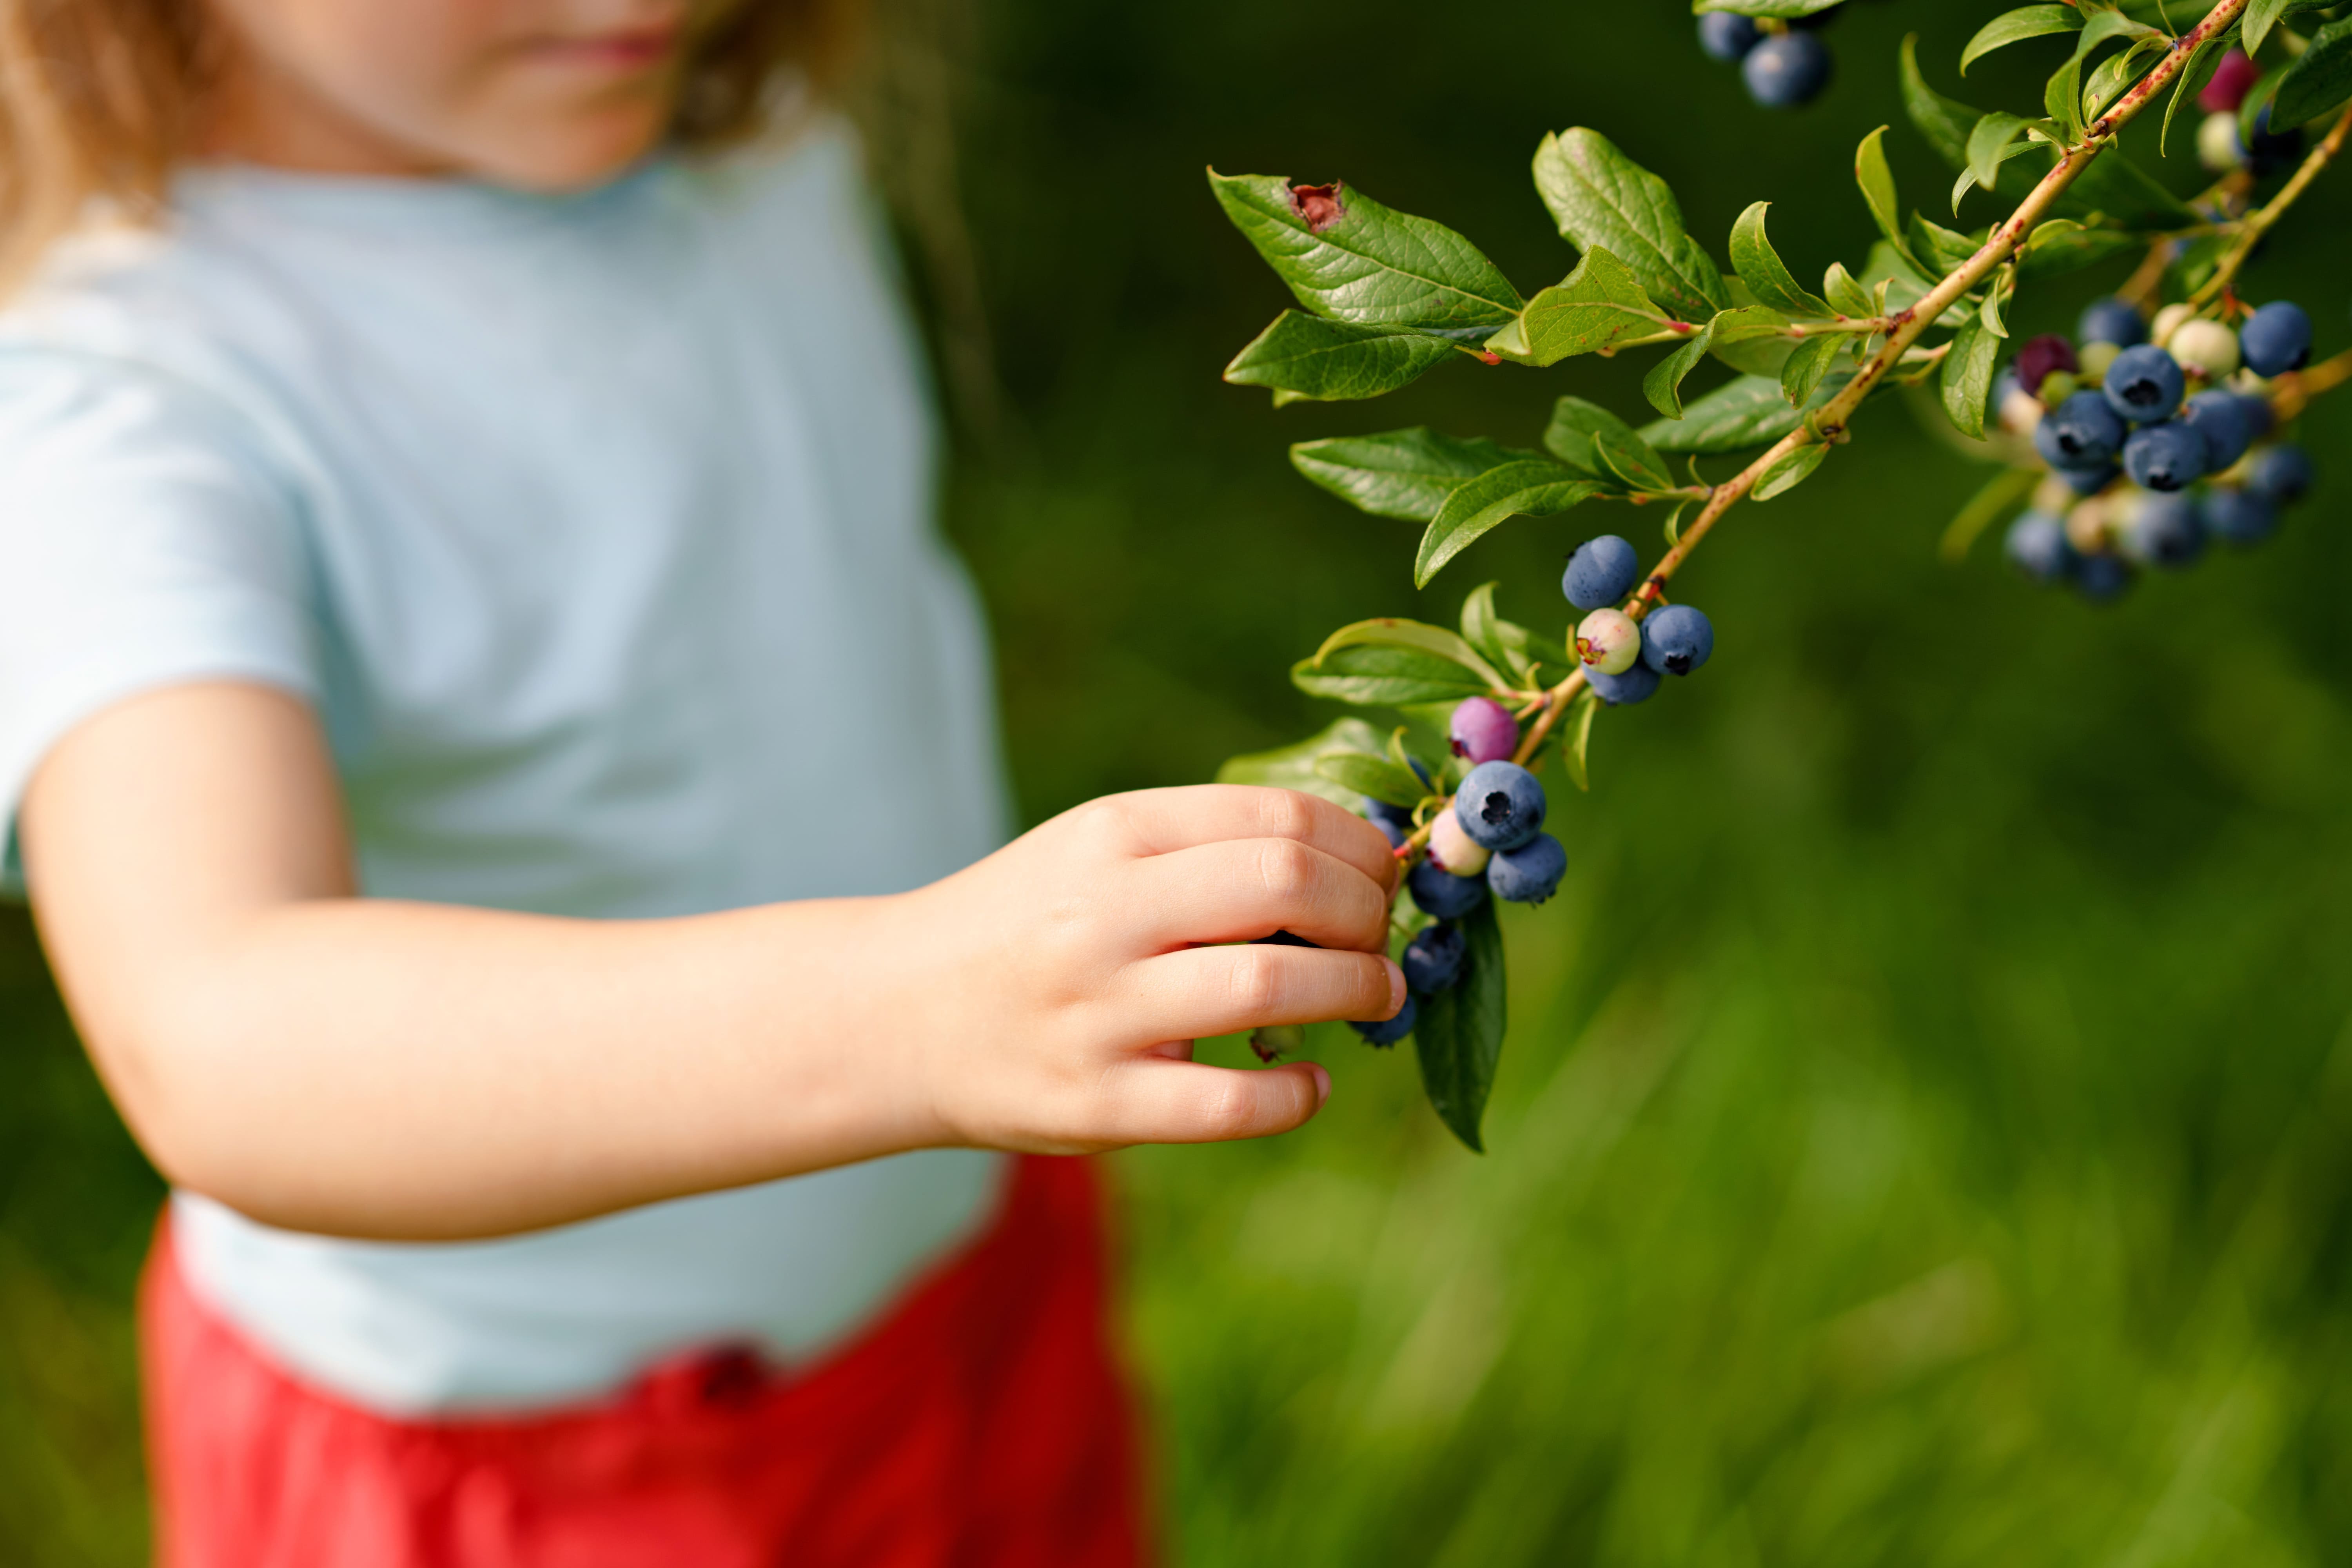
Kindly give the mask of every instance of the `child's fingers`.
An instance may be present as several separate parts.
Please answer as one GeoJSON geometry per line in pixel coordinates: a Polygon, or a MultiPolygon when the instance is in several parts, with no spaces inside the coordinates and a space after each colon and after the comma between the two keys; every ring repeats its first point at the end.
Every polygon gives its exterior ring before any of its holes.
{"type": "Polygon", "coordinates": [[[1391,1018],[1402,1005],[1407,992],[1402,971],[1386,956],[1360,952],[1333,952],[1270,944],[1201,948],[1168,953],[1147,961],[1133,971],[1142,994],[1134,1000],[1152,1038],[1196,1038],[1234,1033],[1271,1025],[1391,1018]]]}
{"type": "Polygon", "coordinates": [[[1203,844],[1230,839],[1289,838],[1350,863],[1385,889],[1393,884],[1397,869],[1387,838],[1366,820],[1322,798],[1297,791],[1239,785],[1199,785],[1135,792],[1100,803],[1119,814],[1119,822],[1147,855],[1163,855],[1203,844]]]}
{"type": "Polygon", "coordinates": [[[1131,885],[1126,895],[1144,923],[1144,939],[1156,948],[1248,941],[1286,930],[1326,948],[1379,951],[1385,947],[1389,921],[1388,892],[1354,865],[1311,846],[1290,838],[1262,838],[1203,844],[1137,862],[1124,873],[1131,885]]]}
{"type": "Polygon", "coordinates": [[[1227,1069],[1157,1057],[1142,1057],[1124,1063],[1105,1080],[1101,1135],[1117,1143],[1202,1142],[1266,1136],[1294,1130],[1314,1115],[1330,1092],[1329,1074],[1317,1063],[1295,1063],[1263,1070],[1227,1069]]]}

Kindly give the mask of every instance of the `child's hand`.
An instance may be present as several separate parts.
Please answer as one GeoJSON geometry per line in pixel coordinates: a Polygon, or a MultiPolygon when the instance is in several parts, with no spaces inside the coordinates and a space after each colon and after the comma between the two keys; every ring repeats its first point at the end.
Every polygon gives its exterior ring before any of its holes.
{"type": "Polygon", "coordinates": [[[1076,1152],[1144,1142],[1200,1142],[1265,1135],[1293,1129],[1313,1115],[1329,1090],[1328,1074],[1311,1062],[1248,1072],[1192,1064],[1192,1040],[1274,1024],[1387,1019],[1403,1004],[1406,984],[1385,951],[1395,864],[1384,837],[1362,819],[1314,795],[1273,789],[1217,785],[1142,792],[1097,800],[1053,819],[967,871],[908,898],[920,929],[910,952],[939,957],[907,974],[907,1004],[922,1014],[919,1072],[943,1141],[1045,1152],[1076,1152]],[[1308,939],[1323,950],[1248,942],[1279,930],[1308,939]]]}

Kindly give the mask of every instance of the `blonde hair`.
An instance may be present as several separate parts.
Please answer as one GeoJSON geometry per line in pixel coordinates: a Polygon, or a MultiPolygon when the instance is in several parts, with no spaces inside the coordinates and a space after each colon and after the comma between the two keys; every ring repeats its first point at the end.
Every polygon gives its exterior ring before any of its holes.
{"type": "MultiPolygon", "coordinates": [[[[20,283],[47,250],[98,205],[136,222],[158,211],[173,171],[185,159],[210,72],[214,46],[201,0],[0,0],[0,296],[20,283]]],[[[847,57],[858,0],[744,0],[698,43],[680,97],[673,136],[684,146],[710,147],[745,140],[765,127],[772,102],[772,81],[788,65],[824,87],[835,81],[847,57]]]]}

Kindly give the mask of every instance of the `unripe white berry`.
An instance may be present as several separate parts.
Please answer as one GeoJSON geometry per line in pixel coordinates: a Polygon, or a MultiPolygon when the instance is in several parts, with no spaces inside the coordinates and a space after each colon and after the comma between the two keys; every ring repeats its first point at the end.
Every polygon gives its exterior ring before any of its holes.
{"type": "Polygon", "coordinates": [[[1432,818],[1429,846],[1431,856],[1443,869],[1457,877],[1479,876],[1486,869],[1492,852],[1471,839],[1451,809],[1444,809],[1432,818]]]}
{"type": "Polygon", "coordinates": [[[2238,168],[2244,159],[2234,113],[2218,112],[2208,116],[2200,124],[2197,139],[2198,156],[2200,163],[2214,174],[2228,173],[2238,168]]]}
{"type": "Polygon", "coordinates": [[[1641,654],[1641,634],[1638,625],[1621,611],[1604,607],[1590,613],[1577,627],[1576,650],[1582,664],[1608,675],[1620,675],[1630,669],[1641,654]]]}
{"type": "Polygon", "coordinates": [[[2184,369],[2213,380],[2225,377],[2238,370],[2242,357],[2237,334],[2218,321],[2200,318],[2182,323],[2173,333],[2166,346],[2184,369]]]}
{"type": "Polygon", "coordinates": [[[2173,334],[2183,325],[2196,317],[2195,308],[2183,302],[2166,306],[2158,311],[2152,323],[2149,341],[2158,346],[2166,346],[2173,334]]]}

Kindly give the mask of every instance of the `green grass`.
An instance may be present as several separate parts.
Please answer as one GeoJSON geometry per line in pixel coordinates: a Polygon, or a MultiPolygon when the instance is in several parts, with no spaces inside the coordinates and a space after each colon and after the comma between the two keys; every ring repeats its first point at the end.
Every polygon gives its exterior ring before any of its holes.
{"type": "MultiPolygon", "coordinates": [[[[1412,1063],[1334,1034],[1313,1042],[1339,1087],[1312,1129],[1271,1144],[1125,1154],[1131,1341],[1153,1396],[1170,1535],[1199,1564],[2270,1565],[2352,1557],[2352,468],[2342,406],[2308,422],[2324,483],[2271,548],[2213,560],[2104,613],[1933,555],[1972,470],[1890,405],[1801,490],[1728,520],[1685,579],[1720,634],[1707,671],[1596,731],[1592,795],[1554,794],[1573,869],[1561,900],[1510,917],[1513,1024],[1481,1160],[1452,1145],[1419,1100],[1412,1063]]],[[[1032,819],[1101,790],[1205,778],[1223,755],[1303,735],[1333,714],[1288,690],[1281,671],[1335,625],[1374,613],[1449,617],[1470,585],[1499,578],[1507,615],[1554,616],[1560,555],[1604,526],[1654,549],[1651,522],[1598,510],[1499,530],[1416,595],[1410,528],[1355,517],[1287,472],[1286,440],[1422,422],[1531,442],[1555,390],[1639,409],[1638,365],[1579,363],[1544,376],[1462,366],[1377,405],[1275,412],[1215,372],[1286,301],[1208,199],[1199,168],[1333,175],[1471,230],[1525,289],[1566,270],[1525,173],[1543,130],[1595,123],[1670,179],[1712,244],[1749,199],[1772,197],[1774,238],[1801,277],[1866,249],[1870,225],[1842,173],[1862,132],[1894,120],[1894,44],[1916,26],[1936,85],[1987,6],[1863,5],[1832,34],[1843,79],[1816,112],[1768,118],[1697,58],[1681,6],[1594,8],[1497,3],[1454,38],[1402,0],[1129,7],[1027,0],[990,15],[964,153],[1013,426],[958,467],[950,514],[997,618],[1013,765],[1032,819]]],[[[0,1560],[38,1565],[138,1560],[127,1295],[157,1193],[73,1050],[20,921],[0,945],[0,1560]]],[[[2327,353],[2350,340],[2332,246],[2352,211],[2339,170],[2249,282],[2311,304],[2327,353]]],[[[2025,47],[1972,71],[1967,93],[1988,108],[2036,90],[2025,47]]],[[[1934,207],[1946,183],[1901,125],[1888,138],[1909,199],[1934,207]]],[[[2025,302],[2024,330],[2063,326],[2090,280],[2025,302]]]]}

